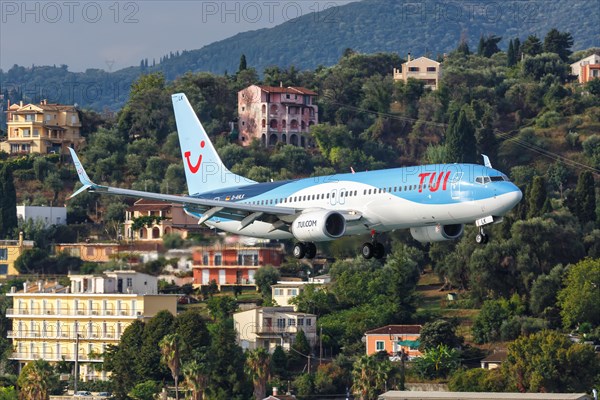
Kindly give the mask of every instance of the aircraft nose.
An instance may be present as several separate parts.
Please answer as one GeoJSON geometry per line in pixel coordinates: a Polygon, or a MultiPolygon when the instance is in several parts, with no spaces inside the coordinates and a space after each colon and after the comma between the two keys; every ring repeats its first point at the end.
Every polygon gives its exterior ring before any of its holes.
{"type": "Polygon", "coordinates": [[[509,193],[510,197],[509,195],[511,205],[514,206],[518,204],[521,200],[523,196],[522,192],[519,188],[515,186],[513,191],[509,193]]]}

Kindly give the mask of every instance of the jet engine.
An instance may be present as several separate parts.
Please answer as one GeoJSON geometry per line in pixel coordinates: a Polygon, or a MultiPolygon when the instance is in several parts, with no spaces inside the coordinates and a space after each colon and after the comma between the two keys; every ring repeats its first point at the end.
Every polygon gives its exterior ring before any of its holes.
{"type": "Polygon", "coordinates": [[[344,235],[346,228],[346,221],[342,214],[335,211],[321,210],[323,211],[310,211],[302,214],[295,219],[290,229],[295,238],[300,241],[315,242],[332,240],[340,237],[344,235]]]}
{"type": "Polygon", "coordinates": [[[425,243],[428,242],[433,242],[457,239],[463,234],[464,228],[464,224],[454,224],[450,225],[442,225],[430,226],[411,228],[410,230],[411,234],[415,240],[425,243]]]}

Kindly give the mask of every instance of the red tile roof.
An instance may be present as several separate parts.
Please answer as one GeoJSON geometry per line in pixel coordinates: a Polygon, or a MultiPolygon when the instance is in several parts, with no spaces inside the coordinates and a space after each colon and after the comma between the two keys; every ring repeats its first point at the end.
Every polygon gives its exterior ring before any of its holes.
{"type": "Polygon", "coordinates": [[[263,91],[271,93],[280,93],[301,94],[317,96],[316,92],[310,90],[303,87],[286,87],[270,86],[258,85],[263,91]]]}
{"type": "Polygon", "coordinates": [[[421,329],[422,325],[388,325],[383,327],[377,328],[366,332],[366,335],[373,334],[420,334],[421,329]]]}

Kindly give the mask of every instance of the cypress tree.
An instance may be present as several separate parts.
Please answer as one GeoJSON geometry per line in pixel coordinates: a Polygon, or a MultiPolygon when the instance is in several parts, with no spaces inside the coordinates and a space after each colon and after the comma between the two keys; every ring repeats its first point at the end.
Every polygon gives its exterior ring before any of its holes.
{"type": "Polygon", "coordinates": [[[510,67],[516,64],[516,56],[513,43],[513,42],[512,38],[509,42],[507,53],[507,65],[510,67]]]}
{"type": "Polygon", "coordinates": [[[575,192],[575,211],[576,215],[582,224],[589,222],[596,222],[596,209],[595,186],[594,178],[592,172],[588,171],[584,171],[579,176],[575,192]]]}
{"type": "Polygon", "coordinates": [[[0,169],[0,238],[6,238],[10,236],[17,227],[18,223],[16,211],[16,190],[14,184],[12,170],[8,163],[4,163],[0,169]]]}
{"type": "Polygon", "coordinates": [[[484,55],[485,47],[485,40],[483,36],[483,34],[480,38],[478,45],[477,54],[477,55],[482,56],[484,55]]]}
{"type": "Polygon", "coordinates": [[[519,38],[515,38],[513,42],[513,46],[515,57],[517,62],[520,60],[521,56],[521,49],[520,40],[519,38]]]}
{"type": "Polygon", "coordinates": [[[446,162],[451,163],[474,163],[476,158],[476,147],[475,128],[468,116],[467,109],[468,106],[463,106],[458,113],[456,118],[451,117],[446,134],[446,162]]]}
{"type": "Polygon", "coordinates": [[[529,195],[529,209],[527,215],[528,218],[540,217],[543,213],[544,208],[544,204],[547,198],[546,187],[546,183],[544,178],[540,176],[535,176],[533,181],[529,195]]]}
{"type": "Polygon", "coordinates": [[[238,72],[240,72],[247,69],[247,65],[246,58],[245,54],[241,54],[239,65],[238,72]]]}

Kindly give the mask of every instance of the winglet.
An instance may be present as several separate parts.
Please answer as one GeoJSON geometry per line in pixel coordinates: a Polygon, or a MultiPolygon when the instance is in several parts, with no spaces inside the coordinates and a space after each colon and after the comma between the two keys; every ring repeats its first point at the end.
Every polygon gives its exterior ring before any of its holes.
{"type": "Polygon", "coordinates": [[[489,168],[493,168],[492,167],[489,157],[486,155],[482,154],[482,155],[484,161],[484,165],[489,168]]]}
{"type": "Polygon", "coordinates": [[[69,150],[73,160],[79,179],[83,186],[71,195],[69,198],[70,199],[74,197],[80,193],[96,185],[91,181],[81,163],[73,148],[69,147],[69,150]]]}

